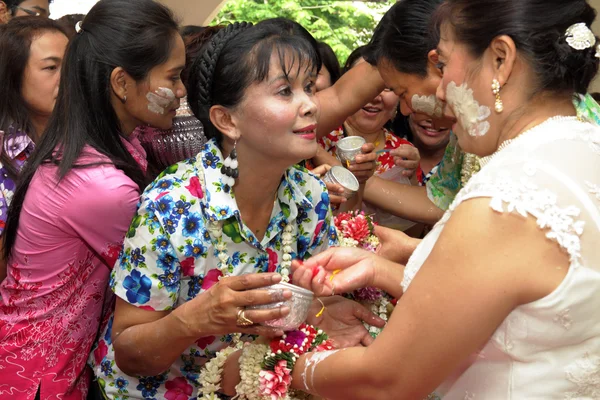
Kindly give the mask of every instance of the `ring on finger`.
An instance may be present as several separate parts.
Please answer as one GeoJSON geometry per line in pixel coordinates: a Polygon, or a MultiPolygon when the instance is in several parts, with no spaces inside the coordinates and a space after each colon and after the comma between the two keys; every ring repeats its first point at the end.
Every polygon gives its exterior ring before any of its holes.
{"type": "Polygon", "coordinates": [[[236,324],[241,327],[245,327],[249,326],[254,325],[254,322],[245,316],[245,309],[241,308],[238,310],[236,324]]]}

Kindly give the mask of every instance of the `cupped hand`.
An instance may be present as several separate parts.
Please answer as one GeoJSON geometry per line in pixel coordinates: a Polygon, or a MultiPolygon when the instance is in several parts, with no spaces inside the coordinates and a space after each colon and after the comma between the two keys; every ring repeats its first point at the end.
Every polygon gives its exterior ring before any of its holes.
{"type": "Polygon", "coordinates": [[[262,273],[223,278],[209,289],[177,309],[177,313],[190,335],[200,337],[212,335],[222,335],[232,333],[240,333],[269,336],[276,336],[284,333],[282,331],[258,325],[263,322],[281,318],[289,314],[289,307],[280,307],[268,309],[252,310],[244,308],[248,306],[265,305],[283,301],[291,298],[292,294],[289,290],[264,289],[265,287],[281,282],[281,274],[266,274],[262,273]],[[255,324],[245,327],[237,325],[238,313],[241,309],[244,310],[244,316],[255,324]]]}
{"type": "MultiPolygon", "coordinates": [[[[332,208],[336,208],[348,200],[342,196],[344,189],[341,185],[333,183],[324,182],[327,188],[329,195],[330,203],[332,208]]],[[[332,167],[328,164],[323,164],[312,170],[312,173],[316,175],[320,178],[328,172],[332,167]]]]}
{"type": "Polygon", "coordinates": [[[375,146],[371,143],[366,143],[361,147],[362,154],[357,155],[353,163],[347,165],[348,169],[353,173],[360,183],[364,183],[371,177],[372,177],[376,169],[378,156],[375,151],[375,146]]]}
{"type": "Polygon", "coordinates": [[[421,240],[410,237],[401,231],[376,225],[374,228],[374,234],[378,237],[380,244],[377,254],[391,261],[402,264],[406,264],[408,260],[421,240]]]}
{"type": "Polygon", "coordinates": [[[341,247],[334,247],[303,262],[296,260],[292,262],[293,278],[294,284],[312,291],[318,296],[333,296],[337,294],[348,293],[360,288],[372,286],[375,278],[375,266],[379,257],[372,253],[362,249],[341,247]]]}
{"type": "Polygon", "coordinates": [[[325,307],[323,314],[317,318],[316,314],[321,310],[321,305],[318,301],[314,301],[315,305],[311,310],[307,322],[318,327],[324,331],[334,343],[336,348],[343,348],[361,345],[367,346],[371,344],[374,340],[363,323],[381,328],[385,326],[385,321],[371,312],[365,307],[355,301],[350,300],[340,296],[334,296],[320,299],[325,307]]]}
{"type": "Polygon", "coordinates": [[[419,151],[416,147],[406,144],[404,144],[395,149],[390,152],[391,155],[394,159],[395,165],[399,167],[404,169],[403,175],[410,178],[414,175],[419,167],[420,161],[420,155],[419,151]]]}

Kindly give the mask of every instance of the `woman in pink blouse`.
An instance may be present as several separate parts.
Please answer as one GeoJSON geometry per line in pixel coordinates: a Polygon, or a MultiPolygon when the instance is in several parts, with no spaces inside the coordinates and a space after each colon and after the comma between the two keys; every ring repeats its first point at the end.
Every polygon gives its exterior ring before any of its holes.
{"type": "MultiPolygon", "coordinates": [[[[17,176],[34,149],[35,143],[41,136],[47,125],[57,97],[61,65],[68,42],[66,32],[57,22],[46,18],[32,17],[13,18],[8,24],[0,26],[0,82],[2,82],[2,94],[0,98],[0,236],[4,232],[8,209],[15,190],[17,176]]],[[[0,283],[6,276],[6,266],[3,260],[0,264],[0,283]]]]}
{"type": "Polygon", "coordinates": [[[22,179],[13,198],[4,235],[8,277],[0,284],[0,364],[1,368],[0,399],[82,399],[87,395],[91,374],[85,364],[100,324],[109,274],[135,211],[140,192],[145,184],[145,155],[132,133],[137,125],[148,124],[165,130],[170,127],[181,97],[187,93],[179,77],[185,63],[184,45],[171,12],[152,0],[100,0],[81,24],[66,54],[56,107],[41,141],[22,173],[22,179]]]}

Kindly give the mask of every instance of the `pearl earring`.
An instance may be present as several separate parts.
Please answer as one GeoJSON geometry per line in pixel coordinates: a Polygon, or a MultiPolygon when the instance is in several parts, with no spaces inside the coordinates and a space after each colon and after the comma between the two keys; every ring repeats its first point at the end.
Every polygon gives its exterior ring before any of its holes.
{"type": "Polygon", "coordinates": [[[495,106],[495,110],[498,114],[503,112],[503,103],[500,97],[500,93],[501,87],[499,82],[497,79],[493,79],[492,86],[492,91],[495,96],[496,96],[495,106]]]}

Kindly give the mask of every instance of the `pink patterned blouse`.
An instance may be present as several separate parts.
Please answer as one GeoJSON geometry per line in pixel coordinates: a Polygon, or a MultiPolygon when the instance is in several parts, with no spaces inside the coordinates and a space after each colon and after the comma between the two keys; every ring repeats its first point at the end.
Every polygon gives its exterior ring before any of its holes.
{"type": "MultiPolygon", "coordinates": [[[[97,333],[106,298],[108,277],[122,246],[122,241],[134,214],[139,197],[139,188],[130,178],[110,164],[81,169],[72,169],[62,181],[57,182],[57,166],[47,165],[39,168],[31,183],[22,208],[17,238],[8,264],[7,277],[0,285],[0,399],[34,399],[39,387],[41,399],[83,399],[87,395],[90,373],[85,364],[97,333]]],[[[79,162],[108,161],[105,157],[88,147],[80,157],[79,162]]],[[[145,155],[127,141],[127,146],[136,159],[142,160],[145,155]]]]}

